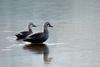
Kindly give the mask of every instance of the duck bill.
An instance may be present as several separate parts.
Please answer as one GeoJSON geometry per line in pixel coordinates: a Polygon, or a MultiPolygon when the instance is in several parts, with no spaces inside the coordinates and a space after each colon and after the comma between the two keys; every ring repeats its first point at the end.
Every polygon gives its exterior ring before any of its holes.
{"type": "Polygon", "coordinates": [[[49,27],[53,27],[51,24],[49,27]]]}
{"type": "Polygon", "coordinates": [[[33,27],[38,27],[35,25],[33,25],[33,27]]]}

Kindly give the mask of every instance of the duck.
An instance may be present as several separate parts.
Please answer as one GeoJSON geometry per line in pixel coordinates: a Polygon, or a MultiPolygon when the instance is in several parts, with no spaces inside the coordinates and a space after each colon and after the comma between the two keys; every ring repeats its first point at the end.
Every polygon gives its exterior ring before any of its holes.
{"type": "Polygon", "coordinates": [[[36,27],[36,25],[34,25],[31,21],[28,26],[28,31],[23,31],[17,34],[14,35],[18,38],[16,40],[24,39],[24,38],[30,34],[32,34],[33,33],[31,27],[36,27]]]}
{"type": "Polygon", "coordinates": [[[46,41],[48,39],[49,35],[48,27],[54,27],[49,23],[51,22],[45,22],[44,27],[44,28],[43,32],[40,32],[30,35],[23,39],[23,41],[25,41],[33,43],[42,43],[46,41]]]}

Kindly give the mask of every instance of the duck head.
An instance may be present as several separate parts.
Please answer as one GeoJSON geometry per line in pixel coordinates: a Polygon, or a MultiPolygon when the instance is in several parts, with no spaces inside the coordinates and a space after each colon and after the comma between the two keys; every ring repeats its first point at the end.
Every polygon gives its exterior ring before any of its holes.
{"type": "Polygon", "coordinates": [[[31,22],[28,24],[33,26],[31,27],[38,27],[35,25],[31,22]]]}
{"type": "Polygon", "coordinates": [[[31,21],[28,26],[29,32],[30,33],[32,33],[32,31],[31,27],[36,27],[36,25],[34,25],[31,21]]]}
{"type": "Polygon", "coordinates": [[[46,22],[45,25],[47,25],[49,27],[54,27],[48,22],[46,22]]]}

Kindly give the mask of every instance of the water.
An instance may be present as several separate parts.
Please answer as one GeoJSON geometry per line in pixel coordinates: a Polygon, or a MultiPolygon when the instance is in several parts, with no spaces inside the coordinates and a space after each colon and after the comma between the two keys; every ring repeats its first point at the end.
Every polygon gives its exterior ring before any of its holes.
{"type": "Polygon", "coordinates": [[[100,67],[100,42],[100,21],[99,23],[100,15],[100,1],[98,0],[51,0],[8,0],[0,0],[0,46],[0,66],[5,67],[51,67],[100,67]],[[27,30],[27,26],[29,22],[32,22],[37,25],[37,28],[32,28],[34,33],[37,32],[39,32],[43,30],[43,24],[47,21],[48,21],[55,27],[47,29],[49,30],[50,38],[43,44],[38,45],[34,45],[29,43],[20,41],[16,41],[16,37],[14,35],[19,32],[22,31],[27,30]]]}

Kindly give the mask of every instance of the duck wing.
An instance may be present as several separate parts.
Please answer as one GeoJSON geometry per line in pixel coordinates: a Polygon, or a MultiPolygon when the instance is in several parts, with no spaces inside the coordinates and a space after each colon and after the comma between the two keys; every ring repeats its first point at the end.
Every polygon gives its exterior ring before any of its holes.
{"type": "Polygon", "coordinates": [[[22,35],[27,35],[25,36],[29,35],[29,31],[24,31],[19,33],[22,35]]]}
{"type": "Polygon", "coordinates": [[[43,33],[42,32],[40,33],[36,33],[27,37],[26,38],[26,39],[30,39],[35,40],[33,39],[37,40],[42,38],[43,37],[43,33]]]}

